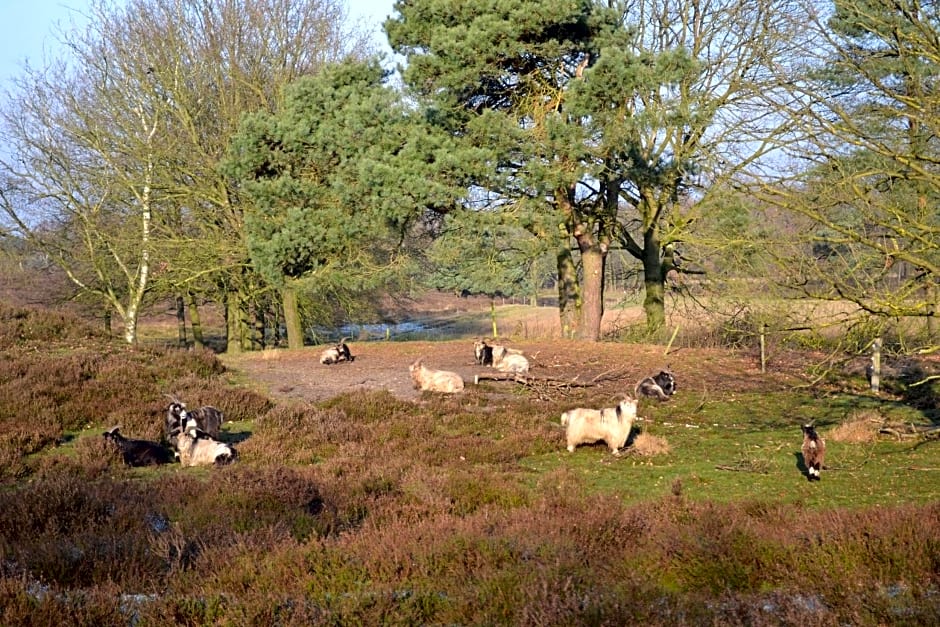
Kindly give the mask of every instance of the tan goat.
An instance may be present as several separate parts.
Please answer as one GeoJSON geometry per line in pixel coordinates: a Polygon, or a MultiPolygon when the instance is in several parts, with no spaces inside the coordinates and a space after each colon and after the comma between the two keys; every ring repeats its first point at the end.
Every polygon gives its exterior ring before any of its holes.
{"type": "Polygon", "coordinates": [[[462,391],[464,388],[464,382],[460,375],[454,372],[449,371],[429,369],[422,364],[422,359],[418,358],[409,368],[415,389],[445,393],[453,393],[462,391]]]}

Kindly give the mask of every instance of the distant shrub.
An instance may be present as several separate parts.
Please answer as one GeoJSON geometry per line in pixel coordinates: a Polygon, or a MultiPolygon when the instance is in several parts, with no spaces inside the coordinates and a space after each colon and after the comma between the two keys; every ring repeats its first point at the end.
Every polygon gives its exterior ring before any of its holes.
{"type": "Polygon", "coordinates": [[[195,348],[183,349],[161,346],[149,346],[138,350],[143,354],[160,363],[159,375],[162,382],[171,381],[192,375],[204,378],[209,378],[224,373],[225,369],[214,352],[205,348],[195,348]]]}

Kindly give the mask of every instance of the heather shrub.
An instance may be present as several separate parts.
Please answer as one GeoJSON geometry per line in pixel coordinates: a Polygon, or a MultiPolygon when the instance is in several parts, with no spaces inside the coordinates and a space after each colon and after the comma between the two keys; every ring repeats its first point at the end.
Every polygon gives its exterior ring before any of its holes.
{"type": "Polygon", "coordinates": [[[87,481],[84,477],[61,474],[44,477],[17,489],[0,493],[0,554],[43,582],[66,587],[85,587],[112,581],[137,587],[149,587],[160,574],[161,564],[147,549],[152,513],[150,500],[134,483],[105,480],[87,481]]]}
{"type": "Polygon", "coordinates": [[[387,422],[394,418],[411,415],[414,411],[414,407],[411,403],[398,399],[388,392],[389,391],[358,391],[340,395],[323,402],[321,406],[325,409],[336,409],[349,416],[354,416],[357,422],[368,423],[387,422]]]}
{"type": "MultiPolygon", "coordinates": [[[[185,402],[190,409],[208,405],[216,407],[223,412],[226,421],[239,421],[254,420],[264,415],[274,407],[273,403],[265,396],[249,389],[232,386],[219,377],[206,378],[195,373],[188,373],[170,384],[166,393],[176,396],[185,402]]],[[[164,412],[169,399],[165,396],[162,400],[162,409],[164,412]]]]}
{"type": "Polygon", "coordinates": [[[21,626],[42,625],[66,625],[77,627],[99,627],[103,625],[124,625],[131,622],[132,610],[121,606],[120,586],[112,584],[91,587],[75,593],[38,582],[32,582],[25,587],[19,577],[1,577],[0,582],[0,624],[21,626]]]}
{"type": "Polygon", "coordinates": [[[105,342],[108,338],[100,329],[87,323],[80,318],[70,313],[42,308],[20,307],[11,307],[0,303],[0,350],[7,350],[16,346],[25,347],[55,343],[72,343],[90,340],[105,342]]]}
{"type": "MultiPolygon", "coordinates": [[[[0,359],[0,478],[22,477],[31,471],[26,458],[61,442],[67,433],[119,425],[128,437],[155,440],[161,439],[166,400],[163,395],[172,381],[204,381],[203,388],[211,391],[229,417],[254,417],[271,405],[268,400],[253,392],[227,390],[219,380],[224,369],[210,351],[183,351],[161,348],[142,349],[118,348],[101,342],[95,348],[81,347],[62,353],[51,350],[4,353],[0,359]]],[[[30,313],[21,319],[35,322],[40,318],[39,314],[30,313]]],[[[69,335],[63,332],[56,337],[69,335]]]]}
{"type": "Polygon", "coordinates": [[[138,350],[143,354],[159,364],[159,379],[164,382],[172,381],[192,375],[202,378],[210,378],[225,372],[225,368],[212,351],[206,348],[191,348],[183,350],[177,348],[161,346],[150,346],[138,350]]]}
{"type": "Polygon", "coordinates": [[[215,507],[224,512],[227,525],[237,533],[270,527],[283,527],[299,540],[305,539],[315,528],[314,519],[322,513],[327,507],[322,498],[313,474],[302,469],[293,469],[277,464],[259,468],[253,468],[240,464],[231,468],[229,472],[219,473],[214,482],[214,493],[209,497],[217,500],[215,507]]]}
{"type": "Polygon", "coordinates": [[[298,402],[287,405],[278,405],[256,420],[252,436],[239,446],[239,452],[246,461],[262,461],[279,460],[283,463],[304,464],[314,462],[333,453],[344,443],[360,441],[365,437],[368,427],[349,419],[340,408],[321,409],[309,403],[298,402]]]}

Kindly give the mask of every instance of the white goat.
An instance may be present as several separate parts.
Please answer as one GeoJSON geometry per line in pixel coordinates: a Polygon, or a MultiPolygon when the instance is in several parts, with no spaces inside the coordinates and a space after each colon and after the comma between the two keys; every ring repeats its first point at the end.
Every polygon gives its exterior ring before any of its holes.
{"type": "Polygon", "coordinates": [[[452,371],[435,370],[427,368],[422,364],[422,359],[420,358],[408,367],[414,384],[415,389],[445,393],[453,393],[462,391],[464,388],[464,382],[460,375],[452,371]]]}
{"type": "Polygon", "coordinates": [[[529,371],[529,361],[525,356],[519,353],[508,353],[507,351],[496,365],[497,369],[501,372],[526,373],[529,371]]]}
{"type": "Polygon", "coordinates": [[[179,454],[181,466],[222,465],[233,462],[237,457],[237,452],[234,448],[227,444],[211,438],[206,433],[199,430],[194,419],[188,417],[181,432],[176,436],[176,446],[179,454]]]}
{"type": "Polygon", "coordinates": [[[492,352],[492,365],[497,368],[499,365],[507,355],[522,355],[521,351],[517,349],[513,349],[500,344],[495,344],[491,346],[492,352]]]}
{"type": "Polygon", "coordinates": [[[561,424],[567,426],[566,433],[567,449],[570,453],[580,444],[592,443],[602,440],[608,445],[614,455],[619,455],[619,451],[625,444],[628,439],[633,423],[636,418],[637,401],[629,397],[625,397],[615,408],[594,409],[578,408],[561,413],[561,424]]]}

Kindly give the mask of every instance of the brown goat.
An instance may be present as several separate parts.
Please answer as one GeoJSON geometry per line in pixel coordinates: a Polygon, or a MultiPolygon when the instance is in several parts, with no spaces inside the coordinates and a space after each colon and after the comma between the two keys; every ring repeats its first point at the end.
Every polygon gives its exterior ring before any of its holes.
{"type": "Polygon", "coordinates": [[[812,422],[801,426],[803,437],[803,441],[801,449],[804,462],[807,469],[807,477],[809,481],[819,481],[821,478],[820,473],[824,461],[826,446],[824,439],[818,435],[812,422]]]}

